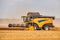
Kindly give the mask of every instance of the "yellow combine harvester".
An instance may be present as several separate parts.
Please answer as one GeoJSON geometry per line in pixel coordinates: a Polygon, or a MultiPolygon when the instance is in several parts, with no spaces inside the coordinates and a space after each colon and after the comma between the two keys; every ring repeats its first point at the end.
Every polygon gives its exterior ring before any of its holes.
{"type": "MultiPolygon", "coordinates": [[[[35,12],[29,12],[28,11],[27,16],[22,16],[24,23],[24,25],[22,25],[26,28],[24,29],[28,29],[33,30],[31,29],[35,30],[39,30],[41,29],[45,30],[49,30],[51,28],[49,27],[54,27],[53,22],[53,20],[56,18],[51,16],[44,16],[39,14],[41,13],[35,12]]],[[[7,25],[10,27],[13,25],[11,24],[7,25]]],[[[18,26],[18,25],[17,24],[17,26],[18,26]]]]}

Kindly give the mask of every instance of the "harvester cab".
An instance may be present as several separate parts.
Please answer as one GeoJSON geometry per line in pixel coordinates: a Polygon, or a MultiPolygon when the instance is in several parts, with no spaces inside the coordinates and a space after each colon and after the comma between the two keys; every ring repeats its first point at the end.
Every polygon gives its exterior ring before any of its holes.
{"type": "Polygon", "coordinates": [[[22,16],[23,20],[23,22],[27,22],[30,21],[30,17],[24,16],[22,16]]]}

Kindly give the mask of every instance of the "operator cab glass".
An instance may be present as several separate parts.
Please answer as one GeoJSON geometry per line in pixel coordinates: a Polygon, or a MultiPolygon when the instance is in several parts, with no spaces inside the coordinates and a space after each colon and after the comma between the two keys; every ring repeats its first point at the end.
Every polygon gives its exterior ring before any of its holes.
{"type": "Polygon", "coordinates": [[[23,17],[23,21],[26,22],[30,21],[30,17],[25,17],[27,16],[23,17]]]}

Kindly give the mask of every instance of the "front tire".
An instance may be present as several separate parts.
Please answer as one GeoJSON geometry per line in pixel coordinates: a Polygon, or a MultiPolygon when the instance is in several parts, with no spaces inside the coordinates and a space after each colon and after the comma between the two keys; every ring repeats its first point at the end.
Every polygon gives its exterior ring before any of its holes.
{"type": "Polygon", "coordinates": [[[29,28],[31,26],[33,26],[34,30],[40,30],[40,29],[37,24],[33,24],[35,23],[31,24],[27,24],[26,27],[29,28]]]}
{"type": "Polygon", "coordinates": [[[33,24],[34,29],[36,30],[40,30],[39,26],[37,24],[33,24]]]}

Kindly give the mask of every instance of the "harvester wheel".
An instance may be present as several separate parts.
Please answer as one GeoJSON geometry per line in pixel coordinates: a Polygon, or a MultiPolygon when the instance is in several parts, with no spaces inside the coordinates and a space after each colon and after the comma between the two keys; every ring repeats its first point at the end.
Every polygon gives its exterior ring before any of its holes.
{"type": "Polygon", "coordinates": [[[27,24],[26,27],[29,28],[31,26],[33,26],[34,30],[40,30],[40,29],[37,24],[33,23],[34,24],[27,24]]]}
{"type": "Polygon", "coordinates": [[[40,30],[40,29],[37,24],[33,24],[35,30],[40,30]]]}
{"type": "Polygon", "coordinates": [[[45,25],[44,27],[43,25],[43,30],[50,30],[50,26],[49,25],[45,25]]]}

